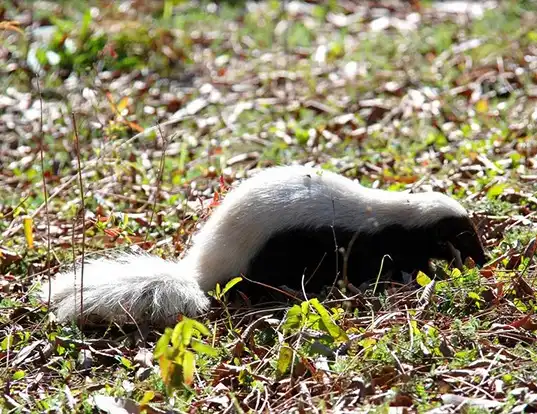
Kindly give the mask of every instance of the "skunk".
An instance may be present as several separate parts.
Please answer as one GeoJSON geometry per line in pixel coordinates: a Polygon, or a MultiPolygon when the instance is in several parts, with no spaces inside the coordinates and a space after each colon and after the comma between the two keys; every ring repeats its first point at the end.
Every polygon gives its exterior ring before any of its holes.
{"type": "MultiPolygon", "coordinates": [[[[337,278],[345,277],[355,285],[374,280],[381,275],[401,280],[401,275],[419,270],[429,272],[430,258],[452,261],[459,252],[458,263],[470,257],[480,266],[487,260],[483,247],[466,210],[457,202],[444,194],[432,192],[415,194],[366,188],[357,182],[332,172],[302,166],[271,167],[244,181],[230,191],[192,240],[192,245],[181,260],[166,260],[144,253],[94,259],[85,263],[83,293],[83,318],[94,317],[106,321],[142,321],[157,325],[166,325],[174,322],[179,314],[196,316],[208,309],[210,303],[205,293],[232,278],[240,275],[264,285],[243,281],[237,287],[244,292],[268,291],[266,285],[287,287],[312,292],[333,284],[337,278]]],[[[75,292],[73,271],[59,274],[51,284],[51,303],[59,320],[77,320],[80,316],[80,292],[75,292]]],[[[42,288],[42,297],[48,298],[49,285],[42,288]]],[[[80,282],[80,265],[75,281],[80,282]]]]}

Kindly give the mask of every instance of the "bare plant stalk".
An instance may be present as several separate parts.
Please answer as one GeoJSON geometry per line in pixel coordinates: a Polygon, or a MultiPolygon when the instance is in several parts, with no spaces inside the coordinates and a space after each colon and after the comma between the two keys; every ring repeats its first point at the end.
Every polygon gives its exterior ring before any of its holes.
{"type": "Polygon", "coordinates": [[[51,243],[50,232],[50,223],[48,205],[48,194],[45,176],[44,153],[44,144],[43,121],[43,104],[42,95],[40,87],[40,79],[37,75],[36,80],[37,88],[39,96],[40,108],[39,141],[40,162],[41,166],[42,182],[44,198],[44,205],[47,236],[47,247],[45,269],[48,280],[48,292],[47,307],[50,308],[52,284],[51,285],[50,262],[51,243]]]}
{"type": "Polygon", "coordinates": [[[82,252],[81,263],[80,286],[80,308],[81,324],[81,328],[83,328],[83,321],[84,323],[83,312],[84,309],[83,304],[84,271],[85,251],[85,201],[83,184],[82,177],[82,171],[80,153],[79,135],[76,122],[76,118],[73,111],[71,114],[73,124],[74,134],[75,148],[77,160],[77,170],[79,182],[79,188],[81,199],[81,209],[82,231],[82,252]]]}
{"type": "Polygon", "coordinates": [[[76,285],[77,275],[77,268],[76,253],[75,242],[77,218],[76,214],[75,216],[72,225],[71,244],[72,248],[73,266],[73,277],[74,275],[73,284],[73,294],[75,299],[74,302],[74,307],[76,308],[77,289],[76,285]]]}
{"type": "Polygon", "coordinates": [[[329,292],[328,297],[331,297],[336,284],[337,280],[339,276],[339,248],[335,231],[336,214],[335,207],[335,203],[333,198],[332,197],[332,202],[333,218],[331,227],[334,241],[335,253],[335,257],[336,261],[335,266],[335,277],[329,292]]]}
{"type": "Polygon", "coordinates": [[[357,230],[353,235],[349,243],[345,252],[343,266],[343,280],[345,288],[347,286],[349,282],[348,273],[348,263],[352,249],[358,237],[359,233],[357,230]]]}
{"type": "Polygon", "coordinates": [[[157,127],[160,135],[163,142],[163,148],[159,166],[159,172],[157,178],[156,188],[156,192],[154,198],[153,205],[151,210],[151,214],[148,226],[148,230],[145,237],[144,241],[148,241],[147,240],[149,236],[156,209],[156,205],[158,200],[158,196],[160,192],[160,188],[162,180],[166,152],[168,144],[168,140],[165,137],[159,124],[157,122],[157,127]]]}

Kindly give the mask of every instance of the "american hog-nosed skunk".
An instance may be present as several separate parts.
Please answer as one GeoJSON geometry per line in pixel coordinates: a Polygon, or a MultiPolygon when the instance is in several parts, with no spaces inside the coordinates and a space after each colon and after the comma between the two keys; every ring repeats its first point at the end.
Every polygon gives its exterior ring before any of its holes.
{"type": "MultiPolygon", "coordinates": [[[[183,259],[176,261],[165,260],[148,254],[125,254],[115,257],[89,260],[85,263],[83,293],[84,317],[94,317],[106,321],[144,321],[159,325],[173,323],[179,314],[195,316],[210,307],[206,292],[234,277],[244,275],[249,279],[273,286],[284,285],[300,291],[303,283],[307,292],[314,292],[342,277],[343,267],[349,281],[356,285],[376,278],[380,271],[399,279],[401,272],[428,271],[430,258],[453,261],[455,248],[460,254],[459,262],[470,256],[479,266],[487,262],[484,250],[466,211],[458,202],[443,194],[431,192],[413,194],[372,189],[332,172],[299,166],[269,168],[244,181],[229,193],[194,237],[192,246],[183,259]]],[[[51,302],[60,320],[77,320],[80,316],[80,292],[75,292],[73,271],[57,275],[51,286],[51,302]]],[[[243,281],[236,287],[246,292],[249,282],[243,281]]],[[[48,297],[49,286],[43,286],[42,297],[48,297]]],[[[79,265],[75,281],[80,282],[79,265]]]]}

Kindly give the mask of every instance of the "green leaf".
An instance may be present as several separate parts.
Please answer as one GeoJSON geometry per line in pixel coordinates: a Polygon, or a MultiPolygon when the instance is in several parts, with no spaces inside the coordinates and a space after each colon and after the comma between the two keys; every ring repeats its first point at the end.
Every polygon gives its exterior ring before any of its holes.
{"type": "Polygon", "coordinates": [[[180,322],[174,327],[171,337],[171,341],[172,347],[176,348],[180,347],[180,344],[182,344],[182,332],[184,321],[184,320],[180,322]]]}
{"type": "Polygon", "coordinates": [[[421,271],[419,271],[416,277],[416,281],[420,286],[424,287],[431,283],[431,279],[424,273],[421,271]]]}
{"type": "Polygon", "coordinates": [[[239,384],[243,386],[247,386],[251,385],[253,379],[252,378],[251,372],[249,371],[249,367],[246,367],[246,369],[242,369],[239,373],[238,378],[239,384]]]}
{"type": "Polygon", "coordinates": [[[339,341],[344,341],[348,339],[346,334],[333,320],[330,314],[322,304],[317,300],[319,299],[314,298],[309,301],[310,303],[320,316],[324,326],[329,334],[334,340],[339,341]]]}
{"type": "Polygon", "coordinates": [[[331,329],[336,329],[338,328],[333,321],[329,313],[323,305],[319,302],[317,298],[314,298],[309,300],[309,304],[313,307],[321,318],[321,319],[330,333],[331,329]]]}
{"type": "Polygon", "coordinates": [[[79,30],[79,35],[82,41],[83,41],[87,40],[90,36],[91,34],[91,30],[90,26],[92,18],[91,17],[91,12],[88,10],[84,15],[82,19],[82,23],[79,30]]]}
{"type": "Polygon", "coordinates": [[[152,391],[146,391],[142,399],[139,403],[141,407],[142,407],[146,405],[155,398],[155,393],[152,391]]]}
{"type": "Polygon", "coordinates": [[[301,311],[303,316],[304,317],[310,313],[310,306],[309,301],[303,301],[300,306],[301,307],[301,311]]]}
{"type": "Polygon", "coordinates": [[[474,292],[469,292],[468,295],[468,297],[477,301],[481,301],[483,300],[481,296],[478,294],[474,292]]]}
{"type": "Polygon", "coordinates": [[[4,351],[5,351],[12,346],[13,340],[13,338],[11,334],[8,334],[0,343],[0,349],[4,351]]]}
{"type": "Polygon", "coordinates": [[[184,354],[186,350],[179,350],[179,348],[177,348],[178,352],[177,352],[169,359],[177,365],[180,366],[182,366],[184,358],[184,354]]]}
{"type": "Polygon", "coordinates": [[[514,298],[513,302],[517,310],[523,313],[525,313],[529,312],[529,309],[527,305],[522,301],[518,298],[514,298]]]}
{"type": "Polygon", "coordinates": [[[219,353],[218,349],[215,348],[196,339],[193,339],[191,345],[192,349],[198,353],[208,355],[212,357],[216,357],[220,354],[219,353]]]}
{"type": "Polygon", "coordinates": [[[452,270],[451,275],[452,278],[458,278],[462,276],[462,274],[460,270],[461,269],[456,268],[452,270]]]}
{"type": "Polygon", "coordinates": [[[128,369],[132,369],[133,364],[132,363],[130,360],[122,356],[120,358],[119,356],[119,361],[120,361],[122,365],[128,369]]]}
{"type": "Polygon", "coordinates": [[[295,331],[301,328],[303,324],[303,319],[304,321],[302,310],[299,305],[294,305],[288,310],[285,321],[283,325],[283,331],[286,332],[291,331],[295,331]]]}
{"type": "Polygon", "coordinates": [[[166,328],[164,333],[159,339],[155,347],[154,353],[153,353],[155,358],[158,358],[165,355],[168,349],[173,330],[170,328],[166,328]]]}
{"type": "Polygon", "coordinates": [[[359,340],[359,344],[365,349],[363,350],[367,350],[374,347],[377,343],[377,339],[376,339],[373,337],[367,337],[360,341],[359,340]]]}
{"type": "Polygon", "coordinates": [[[184,383],[188,385],[192,384],[194,379],[195,363],[195,355],[191,352],[187,350],[183,356],[183,361],[182,366],[184,383]]]}
{"type": "Polygon", "coordinates": [[[418,324],[416,320],[411,320],[410,322],[410,326],[414,335],[417,336],[421,336],[421,332],[418,326],[418,324]]]}
{"type": "Polygon", "coordinates": [[[295,135],[299,143],[302,144],[306,143],[309,139],[309,133],[307,130],[303,129],[297,127],[294,132],[295,132],[295,135]]]}
{"type": "Polygon", "coordinates": [[[487,197],[491,199],[497,198],[500,194],[501,195],[507,186],[507,184],[497,184],[493,186],[488,189],[487,193],[487,197]]]}
{"type": "Polygon", "coordinates": [[[160,374],[163,381],[168,386],[171,382],[173,374],[175,369],[175,365],[172,361],[167,358],[160,358],[159,360],[160,374]]]}
{"type": "Polygon", "coordinates": [[[426,336],[431,339],[437,339],[440,335],[440,333],[436,327],[431,325],[428,325],[426,331],[426,336]]]}
{"type": "Polygon", "coordinates": [[[205,336],[209,336],[210,334],[210,332],[208,328],[203,324],[195,320],[192,320],[193,328],[201,333],[201,334],[205,336]]]}
{"type": "Polygon", "coordinates": [[[476,111],[479,113],[484,113],[488,112],[489,108],[488,100],[482,99],[478,101],[477,101],[475,105],[476,111]]]}
{"type": "Polygon", "coordinates": [[[188,318],[184,318],[182,322],[182,328],[181,333],[182,345],[187,346],[190,344],[193,334],[194,329],[192,320],[188,318]]]}
{"type": "Polygon", "coordinates": [[[293,354],[293,350],[289,347],[287,345],[283,345],[280,349],[277,364],[277,372],[280,377],[284,375],[290,368],[292,362],[293,354]]]}
{"type": "Polygon", "coordinates": [[[527,39],[534,43],[537,43],[537,32],[533,31],[531,31],[527,33],[527,39]]]}
{"type": "Polygon", "coordinates": [[[25,377],[25,371],[21,370],[17,370],[12,376],[13,380],[19,380],[25,377]]]}
{"type": "Polygon", "coordinates": [[[222,292],[222,294],[226,294],[231,288],[241,281],[242,281],[242,277],[236,277],[232,279],[225,285],[225,286],[222,292]]]}

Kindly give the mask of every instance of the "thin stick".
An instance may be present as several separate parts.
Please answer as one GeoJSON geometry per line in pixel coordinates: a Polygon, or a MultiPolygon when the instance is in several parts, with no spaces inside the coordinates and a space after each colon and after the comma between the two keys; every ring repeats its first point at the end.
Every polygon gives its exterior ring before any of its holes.
{"type": "Polygon", "coordinates": [[[45,176],[44,153],[44,144],[43,121],[43,104],[42,95],[40,87],[40,78],[36,76],[36,82],[39,96],[40,108],[39,140],[39,147],[41,170],[44,199],[44,205],[47,236],[47,247],[45,269],[48,279],[48,291],[47,308],[50,308],[52,290],[50,268],[50,256],[51,248],[50,227],[50,223],[48,205],[48,194],[45,176]]]}
{"type": "Polygon", "coordinates": [[[75,146],[77,161],[77,165],[79,184],[79,188],[81,199],[81,209],[82,231],[82,256],[81,263],[80,286],[80,305],[81,327],[81,331],[83,328],[84,319],[83,317],[84,313],[83,300],[84,277],[85,245],[85,203],[84,190],[82,178],[82,171],[80,153],[79,135],[76,122],[76,118],[73,111],[71,114],[73,125],[74,132],[75,146]]]}
{"type": "Polygon", "coordinates": [[[335,201],[332,196],[332,205],[333,215],[331,228],[334,242],[336,263],[335,264],[336,268],[335,269],[335,276],[329,292],[328,297],[332,296],[333,291],[337,282],[339,275],[339,247],[337,241],[337,236],[335,230],[336,215],[335,206],[335,201]]]}
{"type": "Polygon", "coordinates": [[[278,288],[261,282],[250,279],[245,276],[241,274],[241,277],[245,280],[249,282],[265,288],[273,290],[286,296],[297,301],[301,301],[299,300],[301,299],[291,294],[290,293],[278,288]]]}
{"type": "Polygon", "coordinates": [[[161,185],[164,168],[165,157],[168,144],[168,140],[164,136],[160,124],[157,123],[158,130],[163,141],[163,146],[162,155],[161,155],[159,168],[160,170],[157,177],[156,190],[153,205],[151,210],[151,214],[148,226],[148,230],[145,237],[144,242],[147,242],[151,229],[151,227],[155,213],[157,203],[161,185]]]}
{"type": "MultiPolygon", "coordinates": [[[[75,238],[76,234],[77,214],[73,219],[71,237],[71,243],[73,259],[73,276],[74,274],[73,282],[73,286],[74,306],[76,310],[77,303],[76,305],[77,295],[77,288],[76,284],[77,276],[77,262],[76,257],[75,238]]],[[[80,318],[82,321],[82,314],[80,318]]]]}
{"type": "Polygon", "coordinates": [[[127,309],[123,306],[121,302],[118,302],[118,304],[121,308],[131,320],[134,324],[137,329],[140,336],[140,338],[144,338],[144,336],[136,320],[135,319],[127,309]]]}
{"type": "Polygon", "coordinates": [[[351,252],[353,247],[355,243],[358,238],[360,232],[356,231],[353,235],[349,243],[345,252],[343,264],[343,276],[344,286],[347,286],[349,282],[348,275],[348,264],[351,252]]]}

